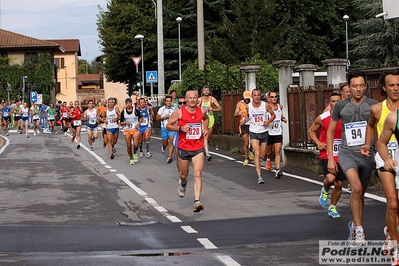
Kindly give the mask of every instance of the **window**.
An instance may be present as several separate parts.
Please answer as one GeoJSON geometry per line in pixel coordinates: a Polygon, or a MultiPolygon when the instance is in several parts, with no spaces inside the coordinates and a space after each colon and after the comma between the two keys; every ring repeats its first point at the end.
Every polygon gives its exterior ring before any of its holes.
{"type": "Polygon", "coordinates": [[[38,57],[38,53],[35,51],[27,51],[29,52],[25,52],[25,61],[31,60],[38,57]]]}

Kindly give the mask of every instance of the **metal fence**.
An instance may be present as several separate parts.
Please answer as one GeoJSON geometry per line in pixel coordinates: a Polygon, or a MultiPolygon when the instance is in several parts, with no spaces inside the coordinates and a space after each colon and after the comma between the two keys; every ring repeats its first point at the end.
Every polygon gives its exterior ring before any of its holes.
{"type": "MultiPolygon", "coordinates": [[[[316,149],[315,145],[308,135],[308,130],[317,116],[321,114],[327,105],[329,97],[333,92],[338,92],[338,88],[333,88],[322,84],[308,87],[291,86],[287,88],[288,125],[289,135],[289,145],[293,147],[309,149],[316,149]]],[[[223,108],[221,132],[219,133],[233,135],[239,133],[239,118],[234,117],[234,112],[237,102],[241,100],[243,90],[234,90],[232,91],[226,91],[222,92],[222,104],[223,108]]],[[[372,80],[368,82],[368,89],[366,93],[367,96],[380,102],[385,99],[377,88],[377,80],[372,80]]],[[[265,100],[265,95],[262,93],[262,99],[265,100]]]]}

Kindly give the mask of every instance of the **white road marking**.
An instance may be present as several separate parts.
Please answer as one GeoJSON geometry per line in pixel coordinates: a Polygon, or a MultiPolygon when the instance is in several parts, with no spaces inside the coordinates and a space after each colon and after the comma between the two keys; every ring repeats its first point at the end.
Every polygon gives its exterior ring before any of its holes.
{"type": "Polygon", "coordinates": [[[121,174],[116,174],[116,176],[117,176],[123,181],[130,187],[138,194],[141,196],[147,196],[148,194],[139,188],[135,185],[129,180],[127,179],[125,175],[121,174]]]}
{"type": "Polygon", "coordinates": [[[190,226],[181,226],[181,227],[185,232],[190,233],[199,233],[195,230],[190,226]]]}
{"type": "Polygon", "coordinates": [[[175,216],[169,215],[167,215],[166,218],[173,222],[182,222],[182,220],[181,220],[175,216]]]}
{"type": "Polygon", "coordinates": [[[5,144],[2,146],[0,150],[0,153],[1,155],[8,146],[10,142],[10,140],[6,137],[2,136],[2,137],[5,141],[5,144]]]}
{"type": "Polygon", "coordinates": [[[205,248],[206,249],[219,249],[207,238],[197,238],[197,239],[205,248]]]}
{"type": "Polygon", "coordinates": [[[229,256],[221,255],[217,255],[217,258],[223,263],[227,266],[240,266],[240,264],[235,261],[229,256]]]}

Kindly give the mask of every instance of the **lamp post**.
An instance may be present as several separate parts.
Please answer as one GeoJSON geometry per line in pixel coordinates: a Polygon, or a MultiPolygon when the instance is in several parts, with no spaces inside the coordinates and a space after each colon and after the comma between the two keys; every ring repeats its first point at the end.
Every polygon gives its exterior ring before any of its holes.
{"type": "Polygon", "coordinates": [[[347,71],[350,65],[350,63],[348,53],[348,23],[349,17],[348,15],[344,15],[343,18],[345,20],[346,36],[346,67],[347,71]]]}
{"type": "Polygon", "coordinates": [[[145,75],[144,68],[144,59],[143,42],[144,36],[140,34],[139,34],[134,37],[135,39],[139,39],[141,43],[141,56],[142,70],[141,68],[142,76],[142,82],[141,80],[142,86],[142,95],[144,95],[145,90],[144,85],[145,87],[144,76],[145,75]]]}
{"type": "Polygon", "coordinates": [[[181,17],[178,17],[177,16],[176,21],[178,25],[178,41],[179,57],[179,78],[180,82],[182,80],[181,71],[181,45],[180,30],[180,26],[182,19],[181,17]]]}
{"type": "Polygon", "coordinates": [[[24,103],[25,95],[25,79],[27,79],[27,76],[22,76],[23,85],[22,90],[22,105],[24,103]]]}
{"type": "Polygon", "coordinates": [[[67,90],[67,65],[64,65],[65,75],[65,81],[66,85],[65,89],[67,90]]]}

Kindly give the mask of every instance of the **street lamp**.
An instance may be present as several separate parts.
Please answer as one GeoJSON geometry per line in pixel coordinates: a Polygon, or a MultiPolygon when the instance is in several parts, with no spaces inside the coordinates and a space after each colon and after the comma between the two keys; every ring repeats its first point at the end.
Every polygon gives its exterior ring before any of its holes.
{"type": "Polygon", "coordinates": [[[65,81],[66,85],[65,89],[67,90],[67,65],[64,65],[65,75],[65,81]]]}
{"type": "Polygon", "coordinates": [[[29,78],[26,76],[22,76],[23,85],[22,90],[22,105],[24,103],[25,95],[25,79],[29,78]]]}
{"type": "Polygon", "coordinates": [[[144,36],[140,34],[139,34],[134,37],[135,39],[139,39],[141,42],[141,56],[142,68],[141,73],[142,71],[142,94],[143,96],[145,91],[144,87],[145,85],[144,78],[145,73],[144,70],[144,59],[143,42],[144,36]]]}
{"type": "Polygon", "coordinates": [[[182,19],[181,17],[178,17],[177,16],[176,21],[178,24],[178,41],[179,57],[179,78],[180,82],[182,80],[181,71],[181,47],[180,30],[180,26],[182,19]]]}
{"type": "Polygon", "coordinates": [[[346,36],[346,67],[347,71],[350,65],[350,63],[348,53],[348,23],[349,17],[348,15],[344,15],[343,18],[345,20],[346,36]]]}

